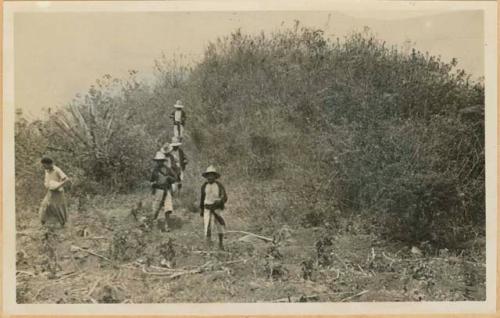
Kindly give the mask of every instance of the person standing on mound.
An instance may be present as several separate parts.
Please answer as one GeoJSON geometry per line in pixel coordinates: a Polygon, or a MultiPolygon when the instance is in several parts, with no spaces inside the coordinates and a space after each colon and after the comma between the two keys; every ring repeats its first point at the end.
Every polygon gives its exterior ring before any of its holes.
{"type": "Polygon", "coordinates": [[[186,114],[184,110],[183,111],[184,106],[180,100],[177,100],[176,104],[174,106],[175,109],[170,116],[172,120],[173,118],[174,132],[174,136],[178,138],[178,139],[182,141],[183,137],[184,130],[184,126],[186,121],[186,114]]]}
{"type": "Polygon", "coordinates": [[[160,151],[164,154],[165,158],[165,165],[174,173],[176,177],[176,181],[171,185],[171,193],[173,194],[177,192],[178,190],[178,186],[181,181],[180,177],[181,175],[181,169],[177,161],[177,160],[173,154],[174,148],[171,143],[166,142],[161,148],[160,151]]]}
{"type": "Polygon", "coordinates": [[[162,211],[165,213],[165,219],[163,223],[160,227],[162,232],[168,232],[169,230],[168,220],[173,211],[172,192],[171,194],[172,185],[177,179],[175,172],[165,164],[167,158],[162,151],[158,151],[153,159],[157,163],[153,170],[150,180],[152,188],[153,202],[152,207],[154,216],[153,219],[156,220],[162,211]]]}
{"type": "Polygon", "coordinates": [[[227,195],[224,186],[216,179],[220,179],[220,175],[213,166],[209,166],[205,172],[201,175],[206,179],[201,188],[200,209],[200,216],[203,217],[204,223],[204,233],[208,247],[212,246],[211,236],[212,228],[215,228],[218,234],[219,240],[219,249],[223,250],[224,248],[223,242],[224,234],[225,221],[222,216],[221,213],[224,208],[227,201],[227,195]]]}

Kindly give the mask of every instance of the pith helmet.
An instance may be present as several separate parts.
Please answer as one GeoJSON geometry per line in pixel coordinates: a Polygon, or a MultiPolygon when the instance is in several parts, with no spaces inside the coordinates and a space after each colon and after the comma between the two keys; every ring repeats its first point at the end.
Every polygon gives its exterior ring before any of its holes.
{"type": "Polygon", "coordinates": [[[220,174],[218,173],[213,165],[210,165],[202,175],[202,176],[206,178],[209,174],[214,174],[218,179],[220,176],[220,174]]]}
{"type": "Polygon", "coordinates": [[[165,155],[162,151],[158,151],[157,153],[156,151],[155,158],[154,156],[153,160],[158,161],[164,161],[166,160],[166,156],[165,155]]]}
{"type": "Polygon", "coordinates": [[[181,100],[177,100],[174,106],[176,108],[184,108],[184,106],[182,104],[181,100]]]}
{"type": "Polygon", "coordinates": [[[172,141],[170,145],[173,147],[177,146],[181,146],[182,144],[177,137],[173,136],[175,137],[172,137],[172,141]]]}
{"type": "Polygon", "coordinates": [[[164,153],[169,153],[173,150],[172,145],[167,142],[168,143],[166,143],[162,146],[161,151],[164,153]]]}

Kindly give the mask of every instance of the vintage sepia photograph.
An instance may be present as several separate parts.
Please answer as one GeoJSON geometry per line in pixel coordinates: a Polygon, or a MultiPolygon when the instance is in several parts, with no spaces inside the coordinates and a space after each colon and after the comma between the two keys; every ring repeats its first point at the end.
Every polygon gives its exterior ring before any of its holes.
{"type": "Polygon", "coordinates": [[[284,307],[300,303],[341,305],[360,311],[356,304],[386,305],[376,310],[390,312],[389,302],[412,313],[410,303],[447,311],[488,310],[495,309],[496,233],[496,2],[374,2],[343,5],[312,0],[311,5],[277,2],[133,2],[10,2],[5,4],[4,53],[4,289],[10,308],[37,308],[30,305],[82,305],[118,304],[124,314],[129,306],[151,304],[241,304],[282,303],[284,307]]]}

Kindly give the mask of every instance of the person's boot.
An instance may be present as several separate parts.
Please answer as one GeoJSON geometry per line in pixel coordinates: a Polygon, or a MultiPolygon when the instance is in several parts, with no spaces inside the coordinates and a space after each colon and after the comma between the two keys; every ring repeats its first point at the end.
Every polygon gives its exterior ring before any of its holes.
{"type": "Polygon", "coordinates": [[[224,250],[223,241],[223,234],[220,234],[218,235],[219,239],[219,250],[224,250]]]}
{"type": "Polygon", "coordinates": [[[158,216],[159,216],[160,210],[159,209],[154,213],[153,220],[157,220],[158,216]]]}
{"type": "Polygon", "coordinates": [[[207,236],[206,237],[206,245],[208,249],[211,249],[212,247],[212,243],[211,236],[209,235],[207,236]]]}
{"type": "Polygon", "coordinates": [[[171,211],[167,211],[166,213],[165,211],[165,217],[164,228],[163,232],[170,232],[169,223],[168,225],[169,218],[169,214],[170,216],[171,211]]]}
{"type": "Polygon", "coordinates": [[[157,226],[160,231],[163,232],[165,231],[165,220],[158,219],[157,222],[157,226]]]}

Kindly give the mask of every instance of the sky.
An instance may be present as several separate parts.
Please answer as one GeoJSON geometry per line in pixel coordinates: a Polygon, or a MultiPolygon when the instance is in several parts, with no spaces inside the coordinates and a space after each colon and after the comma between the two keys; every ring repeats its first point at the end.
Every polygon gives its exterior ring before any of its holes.
{"type": "Polygon", "coordinates": [[[484,53],[483,16],[482,11],[463,11],[307,11],[283,12],[276,11],[256,12],[67,12],[16,12],[14,18],[14,48],[15,104],[29,118],[39,118],[44,108],[61,106],[71,101],[76,94],[84,92],[99,78],[106,74],[121,78],[127,77],[128,70],[137,70],[142,78],[152,77],[154,61],[164,53],[167,58],[183,54],[186,60],[195,62],[200,60],[208,43],[237,29],[250,33],[270,32],[293,25],[295,20],[299,20],[301,25],[323,29],[326,36],[341,38],[354,31],[361,31],[366,25],[380,39],[384,40],[390,45],[401,45],[410,40],[418,50],[441,56],[446,62],[455,57],[459,62],[458,66],[477,78],[484,75],[484,53]]]}

